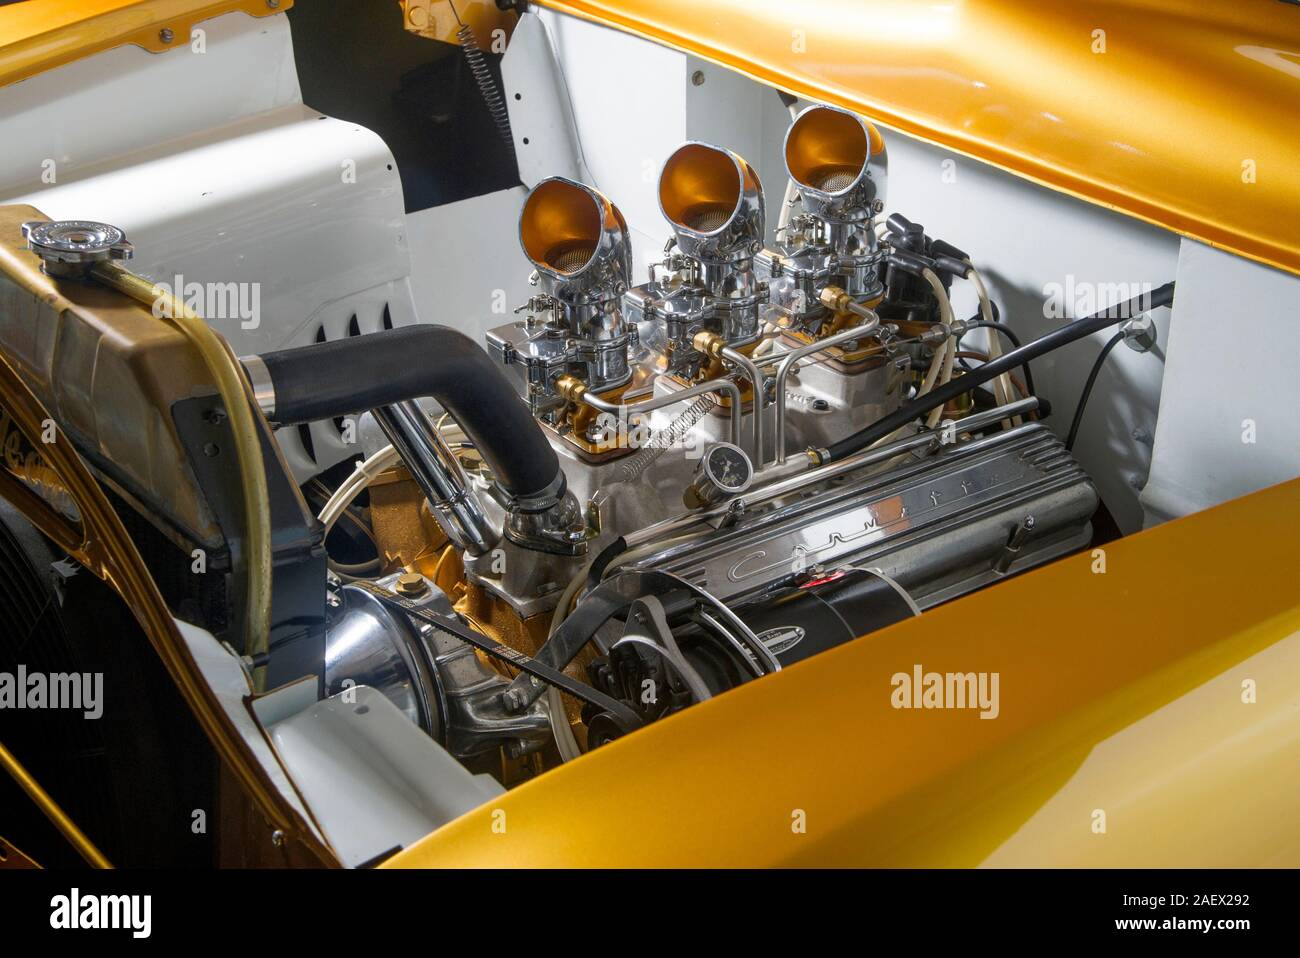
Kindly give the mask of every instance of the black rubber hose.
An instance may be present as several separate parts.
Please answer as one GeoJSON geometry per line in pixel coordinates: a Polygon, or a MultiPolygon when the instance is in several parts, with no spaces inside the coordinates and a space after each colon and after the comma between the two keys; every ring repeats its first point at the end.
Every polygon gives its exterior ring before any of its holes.
{"type": "Polygon", "coordinates": [[[274,419],[283,425],[335,418],[422,397],[433,397],[454,418],[485,459],[503,490],[517,497],[530,497],[545,491],[561,473],[558,458],[533,417],[499,367],[470,338],[448,327],[422,324],[262,354],[275,393],[274,419]]]}
{"type": "Polygon", "coordinates": [[[835,461],[863,450],[906,424],[979,385],[1046,353],[1154,308],[1169,305],[1173,302],[1175,284],[1170,282],[1150,292],[1112,306],[1101,312],[1068,324],[980,366],[975,370],[940,386],[902,406],[893,413],[828,447],[822,462],[835,461]]]}
{"type": "Polygon", "coordinates": [[[1124,338],[1124,334],[1118,331],[1101,349],[1090,371],[1082,391],[1070,426],[1065,445],[1067,450],[1072,450],[1082,421],[1087,402],[1096,380],[1109,354],[1124,338]]]}
{"type": "Polygon", "coordinates": [[[978,328],[991,328],[1002,332],[1012,344],[1013,348],[1020,348],[1022,344],[1018,336],[1005,324],[995,321],[988,321],[972,319],[966,323],[967,330],[978,328]]]}
{"type": "MultiPolygon", "coordinates": [[[[985,321],[974,317],[966,323],[967,330],[978,328],[990,328],[1003,334],[1010,342],[1014,348],[1020,348],[1022,344],[1017,334],[1006,324],[996,320],[998,313],[996,304],[991,304],[995,321],[985,321]]],[[[1022,368],[1024,372],[1025,386],[1030,395],[1035,395],[1036,391],[1030,366],[1027,361],[1022,368]]]]}

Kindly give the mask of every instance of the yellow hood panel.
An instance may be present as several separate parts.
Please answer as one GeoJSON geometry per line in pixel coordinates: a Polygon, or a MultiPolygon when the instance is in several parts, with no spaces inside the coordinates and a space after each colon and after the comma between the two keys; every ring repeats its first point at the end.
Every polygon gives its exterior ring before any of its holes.
{"type": "Polygon", "coordinates": [[[1292,807],[1300,788],[1300,601],[1294,578],[1300,563],[1300,486],[1299,479],[1106,545],[1104,558],[1079,554],[942,606],[701,704],[558,768],[447,825],[388,861],[389,866],[925,866],[1022,865],[1196,866],[1300,865],[1300,824],[1292,807]],[[892,678],[920,666],[926,671],[999,673],[999,715],[984,721],[976,710],[895,709],[892,678]]]}
{"type": "Polygon", "coordinates": [[[29,0],[0,8],[0,86],[7,85],[87,56],[130,43],[155,53],[188,48],[194,24],[235,10],[259,17],[283,12],[293,5],[294,0],[29,0]],[[164,39],[163,30],[169,31],[170,41],[164,39]]]}
{"type": "Polygon", "coordinates": [[[705,58],[797,95],[841,105],[900,130],[1055,188],[1290,272],[1300,269],[1300,6],[1273,0],[1208,3],[1203,0],[1121,0],[1093,3],[1051,3],[1034,0],[814,0],[542,0],[542,5],[625,30],[705,58]]]}

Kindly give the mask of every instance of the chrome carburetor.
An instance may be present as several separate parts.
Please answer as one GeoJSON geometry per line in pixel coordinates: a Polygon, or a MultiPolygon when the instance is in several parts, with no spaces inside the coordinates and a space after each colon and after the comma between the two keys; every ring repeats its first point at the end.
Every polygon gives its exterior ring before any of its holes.
{"type": "Polygon", "coordinates": [[[535,415],[546,416],[563,407],[566,401],[559,384],[562,377],[574,377],[596,394],[627,384],[632,374],[628,354],[637,341],[637,327],[624,321],[620,299],[628,288],[632,269],[626,222],[620,211],[598,191],[559,176],[541,181],[526,199],[519,223],[520,244],[535,269],[531,281],[542,290],[515,312],[528,311],[527,319],[496,327],[487,333],[488,349],[504,364],[520,373],[524,395],[535,415]]]}
{"type": "MultiPolygon", "coordinates": [[[[898,406],[911,360],[894,344],[895,327],[885,324],[863,325],[886,294],[881,274],[884,255],[874,228],[875,215],[883,210],[887,175],[887,153],[880,132],[859,116],[834,107],[814,105],[801,111],[787,132],[783,150],[786,169],[803,211],[778,230],[778,244],[757,254],[754,268],[768,285],[771,305],[770,322],[781,329],[781,344],[788,350],[809,350],[821,345],[819,362],[805,362],[793,375],[790,389],[782,389],[777,402],[790,404],[790,431],[801,443],[819,446],[833,438],[836,430],[858,428],[898,406]]],[[[778,411],[777,433],[784,440],[786,415],[778,411]]]]}
{"type": "Polygon", "coordinates": [[[772,302],[792,315],[796,326],[815,336],[832,313],[819,299],[819,292],[827,286],[837,286],[859,303],[878,303],[884,292],[880,271],[882,255],[873,226],[874,216],[883,210],[887,172],[887,151],[878,130],[860,117],[834,107],[815,105],[802,111],[787,132],[784,145],[785,168],[796,189],[802,210],[778,231],[782,239],[775,249],[763,249],[756,257],[755,270],[768,282],[772,302]]]}
{"type": "Polygon", "coordinates": [[[698,339],[702,333],[731,349],[754,343],[762,332],[762,309],[767,301],[767,288],[754,271],[754,261],[763,246],[765,226],[763,189],[756,172],[744,159],[728,149],[690,141],[674,152],[665,164],[659,180],[659,204],[674,233],[664,250],[668,258],[657,266],[666,272],[660,279],[652,267],[650,282],[629,290],[624,300],[625,313],[639,325],[648,344],[667,359],[668,371],[690,378],[708,358],[698,339]]]}

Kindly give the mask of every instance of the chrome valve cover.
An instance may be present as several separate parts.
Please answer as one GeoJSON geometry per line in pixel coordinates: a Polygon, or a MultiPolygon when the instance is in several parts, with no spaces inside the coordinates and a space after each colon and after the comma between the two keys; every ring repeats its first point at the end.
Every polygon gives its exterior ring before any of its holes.
{"type": "Polygon", "coordinates": [[[1091,518],[1100,501],[1092,481],[1054,435],[1042,424],[1028,423],[1014,429],[946,447],[937,456],[908,460],[885,472],[864,476],[852,473],[802,491],[759,511],[735,510],[742,518],[705,539],[645,556],[635,567],[673,572],[728,603],[744,600],[798,574],[853,566],[877,570],[898,582],[924,609],[1008,575],[1086,546],[1091,538],[1091,518]]]}

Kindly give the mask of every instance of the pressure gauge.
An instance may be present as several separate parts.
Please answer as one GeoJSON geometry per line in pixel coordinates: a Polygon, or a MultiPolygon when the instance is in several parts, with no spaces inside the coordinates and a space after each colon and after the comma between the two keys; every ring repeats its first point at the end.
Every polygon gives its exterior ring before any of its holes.
{"type": "Polygon", "coordinates": [[[701,459],[695,480],[685,493],[683,498],[688,507],[696,508],[702,505],[713,504],[740,494],[750,487],[754,477],[754,467],[745,452],[733,444],[719,441],[709,446],[701,459]]]}

